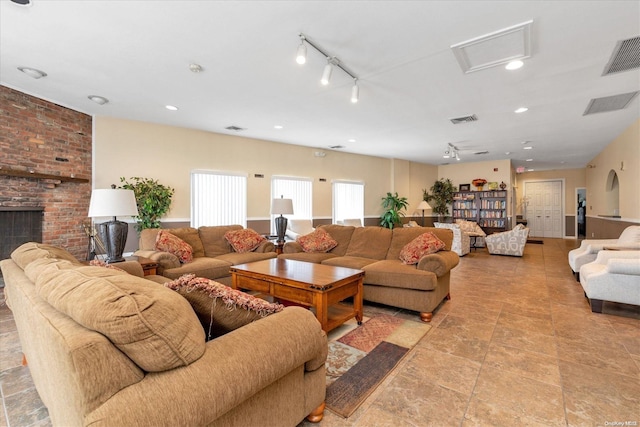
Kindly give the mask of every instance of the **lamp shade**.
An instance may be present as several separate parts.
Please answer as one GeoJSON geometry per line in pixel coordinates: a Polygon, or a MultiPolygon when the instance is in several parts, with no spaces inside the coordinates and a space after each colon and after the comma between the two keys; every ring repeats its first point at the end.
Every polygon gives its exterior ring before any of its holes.
{"type": "Polygon", "coordinates": [[[128,216],[138,216],[138,211],[135,196],[133,190],[123,189],[96,189],[92,191],[88,215],[90,217],[105,217],[128,216]]]}
{"type": "Polygon", "coordinates": [[[421,201],[417,207],[417,210],[428,210],[433,208],[424,200],[422,201],[421,201]]]}
{"type": "Polygon", "coordinates": [[[292,199],[277,198],[273,199],[271,207],[271,214],[289,215],[293,213],[293,208],[292,199]]]}

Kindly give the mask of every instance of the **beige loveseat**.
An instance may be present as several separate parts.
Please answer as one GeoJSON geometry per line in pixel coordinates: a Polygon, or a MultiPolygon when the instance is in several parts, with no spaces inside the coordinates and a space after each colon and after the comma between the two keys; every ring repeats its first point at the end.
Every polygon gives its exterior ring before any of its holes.
{"type": "Polygon", "coordinates": [[[422,320],[430,321],[434,311],[445,298],[449,298],[450,282],[450,270],[458,264],[459,256],[451,250],[453,235],[452,230],[429,227],[414,227],[389,229],[375,226],[359,227],[336,225],[325,225],[318,227],[324,230],[339,244],[328,252],[314,253],[304,252],[299,242],[286,242],[279,258],[283,258],[360,269],[365,272],[364,283],[364,300],[380,303],[419,312],[422,320]],[[444,250],[422,257],[416,265],[404,265],[399,258],[401,250],[414,239],[427,231],[431,232],[446,244],[444,250]]]}
{"type": "Polygon", "coordinates": [[[6,303],[13,313],[21,345],[37,390],[55,426],[295,426],[311,413],[321,417],[325,392],[325,361],[327,353],[327,339],[312,313],[299,307],[288,307],[205,342],[205,332],[190,304],[181,294],[153,281],[109,268],[82,265],[66,251],[47,245],[27,243],[12,253],[11,258],[0,262],[5,284],[6,303]]]}
{"type": "Polygon", "coordinates": [[[190,273],[229,285],[231,281],[229,267],[240,264],[268,259],[276,257],[275,245],[267,239],[251,252],[241,253],[235,252],[230,244],[224,238],[225,232],[244,229],[241,225],[230,225],[226,226],[203,226],[198,228],[186,227],[165,230],[188,243],[193,249],[193,261],[181,264],[177,256],[167,252],[155,250],[156,238],[160,229],[145,229],[140,233],[139,248],[134,254],[151,259],[159,263],[158,274],[174,279],[190,273]]]}

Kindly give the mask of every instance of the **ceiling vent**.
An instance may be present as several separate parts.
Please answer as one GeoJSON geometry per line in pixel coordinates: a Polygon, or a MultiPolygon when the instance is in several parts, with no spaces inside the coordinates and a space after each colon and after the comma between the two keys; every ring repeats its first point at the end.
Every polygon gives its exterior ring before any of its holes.
{"type": "Polygon", "coordinates": [[[460,117],[456,118],[450,119],[453,124],[459,124],[463,123],[474,122],[478,120],[477,116],[474,113],[473,115],[460,117]]]}
{"type": "Polygon", "coordinates": [[[640,68],[640,36],[617,42],[611,57],[604,70],[602,76],[613,74],[640,68]]]}
{"type": "Polygon", "coordinates": [[[338,145],[332,145],[334,146],[329,146],[330,149],[344,149],[345,147],[346,146],[338,145]]]}
{"type": "Polygon", "coordinates": [[[530,20],[525,22],[453,45],[452,44],[451,48],[464,73],[469,73],[504,64],[516,60],[526,59],[531,56],[531,26],[534,21],[530,20]]]}
{"type": "Polygon", "coordinates": [[[236,126],[229,126],[224,129],[228,130],[238,132],[246,130],[247,129],[236,126]]]}
{"type": "Polygon", "coordinates": [[[480,151],[472,153],[475,155],[485,155],[489,153],[489,151],[484,150],[486,151],[480,151]]]}
{"type": "Polygon", "coordinates": [[[599,98],[591,99],[583,115],[587,115],[605,112],[620,110],[626,108],[633,99],[640,93],[637,91],[628,93],[605,97],[599,98]]]}

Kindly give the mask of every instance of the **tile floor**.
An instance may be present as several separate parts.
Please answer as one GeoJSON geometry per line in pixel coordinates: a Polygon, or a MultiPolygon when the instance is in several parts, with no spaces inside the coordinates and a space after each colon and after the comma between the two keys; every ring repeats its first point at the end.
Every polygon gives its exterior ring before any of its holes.
{"type": "MultiPolygon", "coordinates": [[[[640,422],[640,308],[614,304],[605,304],[605,314],[592,314],[581,288],[573,277],[567,263],[567,251],[577,246],[574,240],[544,239],[544,244],[527,244],[523,258],[490,256],[482,248],[462,258],[451,279],[451,300],[444,303],[435,314],[430,331],[383,383],[349,419],[343,419],[327,410],[319,427],[348,426],[497,426],[527,425],[550,426],[638,426],[640,422]]],[[[0,302],[0,386],[2,411],[0,426],[45,426],[51,424],[46,411],[35,391],[27,367],[22,367],[19,343],[10,311],[0,302]]],[[[416,319],[416,314],[381,306],[365,305],[365,316],[379,311],[416,319]]],[[[311,427],[312,423],[302,422],[300,427],[311,427]]]]}

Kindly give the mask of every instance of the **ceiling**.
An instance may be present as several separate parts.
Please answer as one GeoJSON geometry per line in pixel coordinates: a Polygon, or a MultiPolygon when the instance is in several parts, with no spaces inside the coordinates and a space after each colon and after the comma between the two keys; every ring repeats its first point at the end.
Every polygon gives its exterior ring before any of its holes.
{"type": "Polygon", "coordinates": [[[640,91],[639,69],[602,76],[618,41],[640,36],[640,1],[190,1],[82,1],[32,0],[31,6],[19,6],[9,0],[0,0],[0,84],[89,114],[152,122],[317,148],[329,153],[333,150],[434,164],[450,162],[442,156],[450,142],[458,149],[461,163],[511,158],[513,166],[536,170],[582,168],[640,116],[640,101],[637,95],[623,110],[583,115],[591,99],[640,91]],[[465,74],[450,46],[531,20],[530,55],[519,70],[509,72],[501,65],[465,74]],[[359,78],[359,103],[350,103],[353,79],[336,67],[328,87],[319,83],[327,59],[309,45],[305,66],[294,62],[301,32],[359,78]],[[48,76],[35,80],[17,69],[22,66],[43,70],[48,76]],[[475,114],[478,121],[453,125],[450,119],[475,114]],[[100,95],[110,102],[98,106],[87,95],[100,95]],[[203,72],[190,72],[189,64],[200,64],[203,72]],[[523,114],[513,113],[521,105],[530,108],[523,114]],[[179,107],[176,112],[165,109],[168,104],[179,107]],[[226,130],[230,126],[241,127],[241,131],[226,130]]]}

